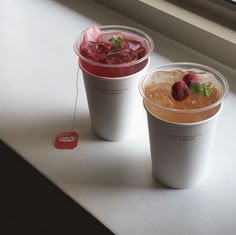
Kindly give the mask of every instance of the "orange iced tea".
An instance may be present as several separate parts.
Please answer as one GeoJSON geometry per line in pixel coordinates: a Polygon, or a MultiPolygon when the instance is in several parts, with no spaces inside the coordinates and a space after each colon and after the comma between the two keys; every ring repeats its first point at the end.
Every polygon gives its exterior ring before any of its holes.
{"type": "Polygon", "coordinates": [[[173,63],[175,64],[165,66],[159,69],[154,70],[141,82],[141,91],[144,98],[144,105],[147,110],[155,116],[166,121],[177,123],[190,123],[202,121],[211,117],[220,109],[221,101],[226,93],[227,93],[228,85],[226,81],[221,79],[221,74],[214,70],[206,66],[187,63],[183,64],[173,63]]]}

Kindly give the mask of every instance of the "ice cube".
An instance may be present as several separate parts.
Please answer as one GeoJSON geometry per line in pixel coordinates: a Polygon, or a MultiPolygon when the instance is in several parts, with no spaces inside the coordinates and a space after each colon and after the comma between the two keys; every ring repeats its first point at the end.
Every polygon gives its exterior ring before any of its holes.
{"type": "Polygon", "coordinates": [[[157,71],[153,74],[153,78],[156,83],[160,83],[165,82],[172,84],[177,81],[181,80],[185,74],[185,72],[181,70],[176,70],[174,71],[157,71]]]}
{"type": "Polygon", "coordinates": [[[141,47],[135,51],[134,52],[134,59],[137,60],[138,60],[144,57],[146,53],[146,51],[144,47],[141,47]]]}
{"type": "Polygon", "coordinates": [[[107,53],[111,50],[111,46],[108,45],[104,43],[100,42],[101,43],[96,43],[96,51],[100,54],[104,55],[109,54],[107,53]]]}
{"type": "Polygon", "coordinates": [[[133,60],[134,56],[134,52],[132,50],[128,49],[122,49],[122,50],[115,52],[110,52],[107,57],[107,63],[110,64],[120,64],[129,62],[133,60]]]}
{"type": "Polygon", "coordinates": [[[99,43],[110,44],[108,45],[112,44],[113,46],[114,42],[111,40],[114,39],[119,38],[123,39],[124,37],[122,33],[116,32],[110,32],[108,33],[102,33],[98,36],[97,41],[99,43]]]}
{"type": "Polygon", "coordinates": [[[80,48],[80,52],[83,56],[87,58],[91,53],[95,53],[96,51],[96,43],[94,42],[89,41],[87,44],[80,48]]]}
{"type": "Polygon", "coordinates": [[[90,60],[96,62],[105,64],[106,62],[106,56],[103,55],[96,52],[94,54],[93,52],[91,53],[86,57],[90,60]]]}
{"type": "Polygon", "coordinates": [[[96,43],[92,41],[89,41],[86,45],[87,50],[90,52],[91,51],[95,52],[96,50],[96,43]]]}
{"type": "Polygon", "coordinates": [[[134,40],[130,40],[126,43],[128,44],[128,48],[134,51],[138,50],[141,46],[142,47],[141,43],[138,41],[134,40]]]}
{"type": "Polygon", "coordinates": [[[146,50],[142,45],[140,41],[134,40],[128,40],[127,44],[128,48],[134,52],[134,56],[133,60],[137,60],[145,56],[146,52],[146,50]]]}

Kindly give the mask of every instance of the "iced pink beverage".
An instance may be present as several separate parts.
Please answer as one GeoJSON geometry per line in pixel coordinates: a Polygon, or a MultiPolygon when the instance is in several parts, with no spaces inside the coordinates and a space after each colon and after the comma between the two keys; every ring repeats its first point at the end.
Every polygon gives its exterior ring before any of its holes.
{"type": "Polygon", "coordinates": [[[95,134],[102,139],[112,141],[119,141],[129,136],[134,122],[136,111],[138,95],[138,84],[141,78],[145,73],[150,62],[150,55],[154,46],[152,39],[147,34],[140,30],[125,26],[112,25],[99,27],[94,26],[82,32],[75,42],[74,47],[76,53],[79,57],[79,66],[82,71],[88,104],[91,121],[91,126],[95,134]]]}
{"type": "Polygon", "coordinates": [[[153,49],[153,43],[150,37],[140,30],[124,26],[105,26],[101,27],[93,26],[83,32],[78,40],[77,39],[74,46],[76,52],[79,56],[79,63],[81,68],[92,75],[103,77],[121,77],[131,75],[143,69],[147,65],[149,56],[153,49]]]}

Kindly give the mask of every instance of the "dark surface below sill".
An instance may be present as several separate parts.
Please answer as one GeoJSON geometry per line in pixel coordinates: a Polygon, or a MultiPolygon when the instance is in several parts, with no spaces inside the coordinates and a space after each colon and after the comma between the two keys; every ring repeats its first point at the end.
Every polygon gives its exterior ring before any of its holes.
{"type": "Polygon", "coordinates": [[[15,152],[10,149],[7,145],[0,141],[0,234],[9,235],[17,234],[18,235],[55,235],[53,234],[59,235],[63,234],[67,235],[80,234],[112,235],[113,233],[83,208],[65,194],[15,152]]]}

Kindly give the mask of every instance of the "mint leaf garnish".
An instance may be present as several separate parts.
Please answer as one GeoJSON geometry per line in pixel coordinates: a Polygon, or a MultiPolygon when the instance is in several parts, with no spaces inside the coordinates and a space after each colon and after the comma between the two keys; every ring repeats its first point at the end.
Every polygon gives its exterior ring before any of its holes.
{"type": "Polygon", "coordinates": [[[191,92],[197,95],[203,94],[205,96],[210,96],[213,91],[213,89],[216,87],[211,83],[199,84],[201,83],[195,82],[197,83],[192,83],[190,87],[191,92]]]}
{"type": "Polygon", "coordinates": [[[204,85],[203,88],[203,94],[206,96],[210,96],[213,91],[213,90],[215,86],[213,84],[209,83],[208,83],[204,85]]]}
{"type": "Polygon", "coordinates": [[[197,95],[199,95],[203,93],[203,89],[201,84],[197,82],[196,83],[192,83],[190,87],[191,92],[197,95]]]}
{"type": "Polygon", "coordinates": [[[121,47],[121,43],[125,40],[119,36],[115,35],[113,37],[108,40],[114,43],[114,47],[113,45],[114,49],[120,49],[121,47]]]}

